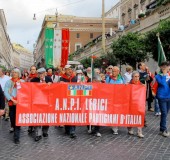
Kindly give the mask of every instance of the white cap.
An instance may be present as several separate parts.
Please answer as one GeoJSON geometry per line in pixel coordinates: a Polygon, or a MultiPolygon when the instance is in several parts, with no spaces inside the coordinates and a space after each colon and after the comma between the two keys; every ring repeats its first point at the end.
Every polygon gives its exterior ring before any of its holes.
{"type": "Polygon", "coordinates": [[[64,69],[65,67],[65,69],[72,68],[72,66],[70,65],[65,65],[64,69]]]}
{"type": "Polygon", "coordinates": [[[37,73],[42,73],[46,72],[45,68],[39,68],[37,71],[37,73]]]}

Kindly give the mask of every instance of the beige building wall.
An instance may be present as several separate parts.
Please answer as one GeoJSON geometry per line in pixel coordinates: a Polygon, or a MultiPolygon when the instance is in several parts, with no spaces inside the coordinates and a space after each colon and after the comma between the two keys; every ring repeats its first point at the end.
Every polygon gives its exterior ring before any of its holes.
{"type": "MultiPolygon", "coordinates": [[[[17,52],[19,55],[18,54],[19,58],[19,63],[17,59],[17,61],[15,61],[15,63],[20,64],[20,69],[25,70],[29,70],[30,66],[32,66],[34,63],[33,58],[33,54],[29,51],[19,44],[13,44],[13,47],[16,53],[17,52]]],[[[14,59],[16,60],[17,56],[16,58],[16,54],[14,59]]]]}
{"type": "Polygon", "coordinates": [[[146,6],[152,2],[153,1],[155,0],[121,0],[120,9],[120,23],[123,25],[128,25],[130,20],[134,19],[134,20],[138,19],[138,15],[141,13],[145,13],[146,11],[146,6]]]}
{"type": "Polygon", "coordinates": [[[9,36],[7,32],[7,24],[4,12],[1,8],[0,11],[0,65],[1,65],[7,68],[8,69],[10,69],[12,67],[11,62],[11,55],[13,51],[12,44],[11,44],[9,36]]]}
{"type": "MultiPolygon", "coordinates": [[[[44,43],[44,37],[45,28],[61,28],[59,29],[65,28],[69,28],[70,32],[70,46],[69,53],[73,53],[74,52],[79,48],[83,47],[85,45],[89,42],[90,42],[94,39],[102,34],[102,18],[83,17],[79,17],[67,15],[60,15],[56,17],[57,16],[51,15],[46,15],[43,22],[41,31],[40,32],[34,52],[34,58],[36,63],[35,64],[37,65],[41,63],[44,58],[44,53],[45,55],[44,48],[45,50],[44,43]]],[[[107,18],[105,19],[106,33],[109,33],[110,31],[110,27],[113,31],[116,30],[117,30],[117,26],[118,20],[117,18],[107,18]]]]}
{"type": "Polygon", "coordinates": [[[105,13],[105,18],[114,18],[118,19],[118,28],[120,25],[120,16],[121,18],[120,13],[120,3],[121,5],[120,1],[115,5],[110,9],[110,10],[105,13]]]}
{"type": "Polygon", "coordinates": [[[11,57],[12,61],[11,59],[12,65],[14,67],[20,68],[20,53],[14,49],[14,50],[11,57]]]}

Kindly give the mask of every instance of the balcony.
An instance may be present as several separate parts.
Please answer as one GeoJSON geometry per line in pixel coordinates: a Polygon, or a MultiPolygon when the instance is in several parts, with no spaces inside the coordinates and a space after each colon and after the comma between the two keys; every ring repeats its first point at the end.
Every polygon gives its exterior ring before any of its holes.
{"type": "MultiPolygon", "coordinates": [[[[144,17],[135,21],[137,22],[133,24],[130,24],[124,27],[124,31],[123,31],[125,34],[129,32],[137,32],[144,33],[149,31],[157,27],[160,21],[164,19],[168,19],[170,16],[170,3],[166,4],[168,5],[157,7],[159,8],[150,8],[150,10],[147,10],[144,17]]],[[[88,43],[81,52],[75,53],[75,56],[73,56],[73,60],[75,60],[79,61],[86,58],[91,56],[92,54],[98,56],[98,57],[102,55],[103,54],[102,47],[101,36],[99,37],[96,38],[98,39],[93,40],[93,43],[88,43]]],[[[110,46],[111,46],[113,40],[120,37],[120,35],[118,34],[120,30],[118,30],[117,33],[112,36],[108,37],[106,37],[106,52],[110,50],[110,46]]],[[[152,3],[151,5],[153,5],[152,3]]]]}

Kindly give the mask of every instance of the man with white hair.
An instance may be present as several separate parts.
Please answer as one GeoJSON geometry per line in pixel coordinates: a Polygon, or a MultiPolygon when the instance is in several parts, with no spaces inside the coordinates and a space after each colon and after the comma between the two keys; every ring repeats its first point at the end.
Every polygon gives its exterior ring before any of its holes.
{"type": "Polygon", "coordinates": [[[5,70],[2,68],[0,68],[0,84],[2,88],[3,92],[4,91],[5,83],[11,78],[9,76],[5,75],[5,70]]]}
{"type": "MultiPolygon", "coordinates": [[[[112,69],[112,74],[106,78],[106,83],[111,84],[124,84],[124,81],[121,75],[120,76],[120,71],[118,67],[116,66],[115,65],[112,69]]],[[[118,134],[118,127],[112,127],[113,134],[116,135],[118,134]]]]}
{"type": "Polygon", "coordinates": [[[92,71],[91,67],[88,67],[86,70],[88,78],[92,78],[92,71]]]}

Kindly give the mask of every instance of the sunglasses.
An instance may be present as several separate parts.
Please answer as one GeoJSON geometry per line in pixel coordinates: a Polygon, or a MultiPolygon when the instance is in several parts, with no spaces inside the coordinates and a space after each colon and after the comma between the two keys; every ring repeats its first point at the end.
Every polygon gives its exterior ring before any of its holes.
{"type": "Polygon", "coordinates": [[[107,68],[110,69],[114,69],[112,68],[107,68]]]}

